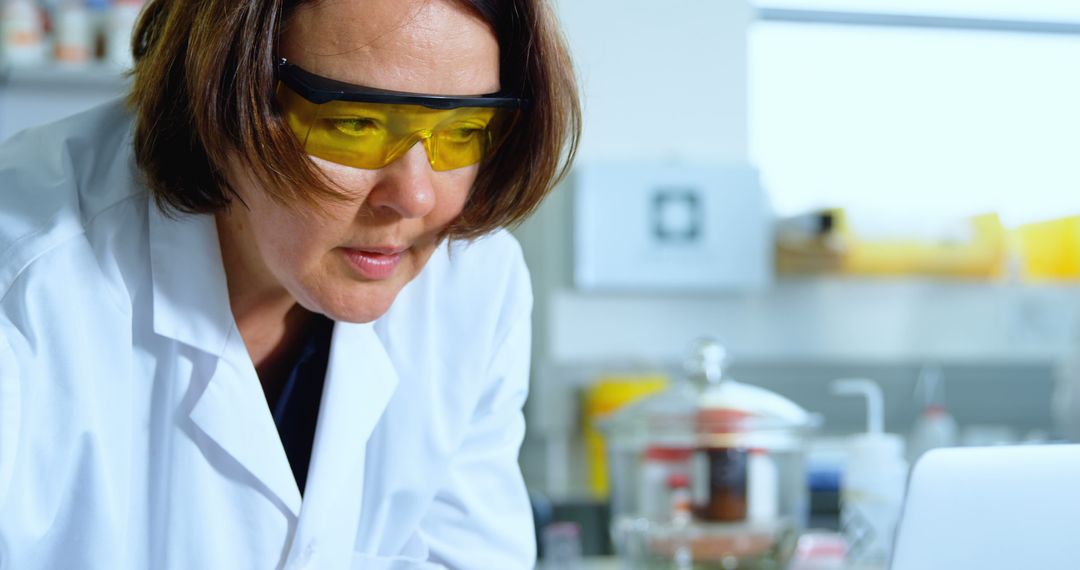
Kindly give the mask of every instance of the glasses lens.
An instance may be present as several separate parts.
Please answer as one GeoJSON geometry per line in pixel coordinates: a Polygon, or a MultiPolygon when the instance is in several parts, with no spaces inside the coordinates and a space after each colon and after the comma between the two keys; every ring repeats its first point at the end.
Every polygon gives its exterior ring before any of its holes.
{"type": "Polygon", "coordinates": [[[502,137],[509,122],[507,110],[491,108],[467,108],[436,110],[417,105],[333,101],[319,105],[311,103],[280,83],[277,95],[288,124],[308,154],[331,162],[364,169],[380,169],[396,160],[418,142],[422,142],[433,170],[448,171],[480,163],[502,137]]]}
{"type": "Polygon", "coordinates": [[[438,170],[450,170],[479,163],[484,158],[491,147],[493,123],[497,110],[490,108],[474,108],[461,110],[446,123],[441,125],[433,133],[433,144],[428,147],[433,169],[438,170]]]}

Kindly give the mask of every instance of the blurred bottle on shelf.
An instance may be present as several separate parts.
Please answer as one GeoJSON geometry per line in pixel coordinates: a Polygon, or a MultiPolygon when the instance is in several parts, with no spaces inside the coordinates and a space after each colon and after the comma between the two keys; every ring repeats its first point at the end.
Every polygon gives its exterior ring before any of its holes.
{"type": "Polygon", "coordinates": [[[24,66],[43,65],[47,60],[47,50],[45,20],[44,15],[36,3],[30,0],[0,0],[0,63],[5,65],[24,66]]]}
{"type": "Polygon", "coordinates": [[[23,67],[47,67],[51,64],[59,64],[65,67],[77,67],[102,63],[118,69],[130,69],[134,63],[131,47],[134,29],[146,0],[0,0],[0,64],[23,67]]]}
{"type": "Polygon", "coordinates": [[[89,64],[94,59],[96,40],[96,27],[92,12],[84,0],[66,0],[57,8],[54,18],[54,45],[53,54],[56,61],[65,65],[80,66],[89,64]]]}
{"type": "Polygon", "coordinates": [[[107,12],[105,30],[105,59],[111,64],[128,70],[133,66],[132,41],[133,32],[144,3],[143,0],[114,0],[107,12]]]}

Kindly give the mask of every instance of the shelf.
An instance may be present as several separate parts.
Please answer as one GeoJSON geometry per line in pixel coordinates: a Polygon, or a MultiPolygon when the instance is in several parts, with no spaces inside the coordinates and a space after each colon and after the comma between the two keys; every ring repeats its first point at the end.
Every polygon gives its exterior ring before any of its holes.
{"type": "Polygon", "coordinates": [[[97,62],[81,66],[51,63],[41,66],[0,66],[0,88],[43,88],[69,88],[74,87],[122,90],[128,83],[124,70],[114,65],[97,62]]]}
{"type": "Polygon", "coordinates": [[[604,295],[567,290],[556,290],[550,302],[549,356],[556,365],[567,365],[601,361],[677,362],[691,339],[707,334],[719,338],[741,361],[770,362],[822,361],[879,363],[924,361],[1035,364],[1055,361],[1075,350],[1080,313],[1080,286],[1073,284],[1026,285],[1009,283],[915,279],[814,278],[779,281],[767,291],[737,294],[620,294],[604,295]]]}

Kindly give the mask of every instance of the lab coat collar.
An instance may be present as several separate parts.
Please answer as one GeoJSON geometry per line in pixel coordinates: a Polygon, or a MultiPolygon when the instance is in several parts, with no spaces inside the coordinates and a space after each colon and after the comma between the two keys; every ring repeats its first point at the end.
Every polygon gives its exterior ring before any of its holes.
{"type": "Polygon", "coordinates": [[[314,540],[318,541],[320,555],[329,560],[349,560],[357,538],[363,499],[366,446],[395,391],[399,378],[391,360],[373,325],[337,322],[333,333],[329,363],[321,403],[298,532],[291,549],[290,558],[300,556],[314,540]]]}
{"type": "Polygon", "coordinates": [[[208,377],[195,378],[192,387],[197,396],[190,411],[191,422],[210,439],[200,444],[213,446],[204,450],[222,472],[242,468],[271,499],[276,498],[281,508],[295,517],[299,515],[301,498],[259,380],[232,314],[215,221],[212,215],[179,215],[174,218],[166,215],[150,200],[149,223],[150,261],[153,286],[153,326],[155,333],[191,346],[211,356],[213,365],[205,370],[208,377]]]}
{"type": "MultiPolygon", "coordinates": [[[[227,458],[210,451],[208,457],[217,458],[217,468],[223,472],[228,472],[240,467],[255,479],[256,487],[273,501],[276,496],[281,509],[295,517],[300,514],[301,496],[284,450],[258,377],[239,332],[235,328],[228,336],[223,356],[217,361],[212,375],[204,386],[190,413],[191,420],[227,458]]],[[[243,480],[243,474],[232,478],[243,480]]]]}
{"type": "Polygon", "coordinates": [[[155,333],[179,341],[203,351],[219,357],[223,354],[228,336],[234,326],[214,215],[191,215],[179,214],[174,218],[165,215],[154,201],[149,200],[149,230],[150,262],[153,287],[153,326],[155,333]]]}
{"type": "Polygon", "coordinates": [[[299,521],[288,558],[309,556],[313,542],[320,544],[315,550],[328,559],[349,559],[357,537],[363,500],[366,445],[394,394],[399,379],[390,357],[372,324],[335,323],[303,504],[259,382],[232,316],[214,217],[209,215],[185,216],[175,219],[165,216],[151,200],[149,220],[154,332],[197,348],[218,358],[214,371],[190,413],[191,419],[213,442],[270,491],[299,521]]]}

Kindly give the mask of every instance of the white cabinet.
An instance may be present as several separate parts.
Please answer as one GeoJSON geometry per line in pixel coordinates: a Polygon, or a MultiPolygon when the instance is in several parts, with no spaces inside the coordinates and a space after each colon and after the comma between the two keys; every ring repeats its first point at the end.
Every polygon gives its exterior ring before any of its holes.
{"type": "Polygon", "coordinates": [[[574,283],[579,289],[609,291],[702,291],[761,290],[772,281],[772,216],[765,196],[760,187],[756,170],[745,164],[687,164],[626,161],[581,165],[574,174],[574,283]]]}

